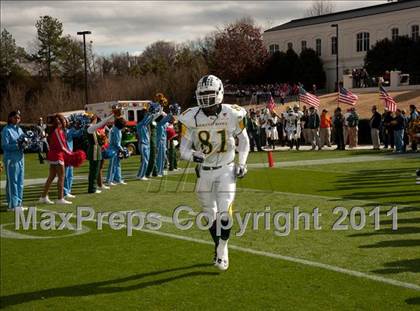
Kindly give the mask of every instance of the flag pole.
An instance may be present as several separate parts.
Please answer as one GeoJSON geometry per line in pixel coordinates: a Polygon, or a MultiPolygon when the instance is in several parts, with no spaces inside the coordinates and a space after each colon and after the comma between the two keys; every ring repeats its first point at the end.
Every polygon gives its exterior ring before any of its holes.
{"type": "Polygon", "coordinates": [[[340,87],[338,83],[337,88],[337,107],[340,107],[339,97],[340,93],[340,87]]]}

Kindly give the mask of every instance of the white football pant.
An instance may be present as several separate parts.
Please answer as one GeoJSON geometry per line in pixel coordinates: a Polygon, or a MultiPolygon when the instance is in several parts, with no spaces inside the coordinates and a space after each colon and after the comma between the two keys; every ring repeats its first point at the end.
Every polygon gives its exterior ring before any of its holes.
{"type": "MultiPolygon", "coordinates": [[[[200,178],[198,178],[196,188],[197,195],[201,203],[204,212],[206,212],[214,220],[216,220],[216,213],[231,213],[231,207],[235,197],[236,186],[235,167],[233,163],[214,170],[206,170],[200,169],[200,178]]],[[[222,215],[221,220],[227,220],[227,216],[222,215]]]]}

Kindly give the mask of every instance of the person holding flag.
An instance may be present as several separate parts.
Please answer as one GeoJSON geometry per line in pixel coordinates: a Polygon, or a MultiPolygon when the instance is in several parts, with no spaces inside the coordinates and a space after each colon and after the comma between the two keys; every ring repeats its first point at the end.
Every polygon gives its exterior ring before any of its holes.
{"type": "Polygon", "coordinates": [[[338,106],[340,103],[355,106],[357,102],[358,98],[358,96],[354,94],[350,91],[344,88],[345,87],[341,87],[339,88],[338,101],[338,106]]]}
{"type": "Polygon", "coordinates": [[[377,112],[377,108],[375,104],[373,107],[372,105],[372,115],[369,122],[371,130],[371,137],[374,151],[375,150],[379,150],[380,148],[380,142],[379,137],[381,122],[381,115],[377,112]]]}
{"type": "Polygon", "coordinates": [[[385,109],[391,112],[396,112],[397,109],[397,105],[395,101],[386,91],[381,85],[380,87],[380,99],[384,101],[384,103],[385,109]]]}
{"type": "Polygon", "coordinates": [[[272,110],[273,112],[276,106],[273,96],[270,96],[270,98],[268,102],[266,108],[271,112],[272,110]]]}
{"type": "Polygon", "coordinates": [[[299,101],[310,106],[315,108],[318,109],[320,105],[320,101],[318,97],[308,92],[300,85],[299,88],[299,101]]]}
{"type": "Polygon", "coordinates": [[[392,126],[393,124],[394,130],[394,136],[395,152],[398,153],[403,153],[404,151],[404,137],[405,121],[403,117],[400,109],[396,109],[396,116],[393,121],[391,121],[392,126]]]}

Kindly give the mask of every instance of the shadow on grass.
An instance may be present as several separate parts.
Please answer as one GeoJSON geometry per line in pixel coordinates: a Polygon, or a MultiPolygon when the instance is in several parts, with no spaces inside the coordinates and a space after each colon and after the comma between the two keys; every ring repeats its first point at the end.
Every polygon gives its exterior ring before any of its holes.
{"type": "Polygon", "coordinates": [[[352,234],[348,236],[350,237],[365,237],[372,236],[389,234],[393,235],[404,234],[413,234],[420,233],[420,227],[401,227],[396,230],[392,230],[392,228],[388,228],[374,231],[375,232],[352,234]]]}
{"type": "Polygon", "coordinates": [[[134,275],[132,276],[110,280],[64,287],[47,289],[38,291],[14,294],[1,297],[1,304],[0,308],[2,308],[38,300],[44,300],[57,297],[79,297],[103,294],[109,294],[129,291],[138,290],[153,286],[158,286],[163,284],[181,279],[199,276],[215,276],[220,274],[218,272],[196,271],[191,271],[174,276],[170,276],[153,280],[141,282],[133,285],[125,286],[115,286],[125,282],[141,280],[142,279],[148,277],[158,276],[162,274],[212,266],[209,264],[197,264],[188,266],[169,269],[134,275]]]}
{"type": "MultiPolygon", "coordinates": [[[[413,190],[412,186],[415,186],[415,169],[411,168],[386,168],[382,169],[372,169],[358,170],[348,174],[339,176],[337,180],[334,189],[323,189],[321,192],[343,191],[342,199],[351,200],[363,200],[379,202],[383,205],[385,204],[418,206],[412,211],[420,211],[420,195],[417,190],[413,190]]],[[[374,206],[374,204],[367,202],[366,206],[374,206]]]]}
{"type": "Polygon", "coordinates": [[[377,242],[377,243],[369,245],[362,245],[358,247],[360,248],[367,249],[374,248],[378,248],[397,247],[419,247],[420,245],[420,239],[413,239],[411,240],[394,240],[377,242]]]}
{"type": "Polygon", "coordinates": [[[393,274],[407,272],[420,273],[420,259],[412,259],[410,260],[403,260],[395,261],[387,263],[384,264],[385,268],[371,271],[380,274],[393,274]]]}
{"type": "Polygon", "coordinates": [[[406,303],[410,305],[420,305],[420,297],[413,297],[415,298],[410,298],[405,300],[406,303]]]}
{"type": "MultiPolygon", "coordinates": [[[[398,219],[398,224],[415,224],[420,223],[420,218],[411,218],[407,219],[398,219]]],[[[391,225],[393,222],[392,220],[381,220],[381,224],[387,225],[391,225]]]]}

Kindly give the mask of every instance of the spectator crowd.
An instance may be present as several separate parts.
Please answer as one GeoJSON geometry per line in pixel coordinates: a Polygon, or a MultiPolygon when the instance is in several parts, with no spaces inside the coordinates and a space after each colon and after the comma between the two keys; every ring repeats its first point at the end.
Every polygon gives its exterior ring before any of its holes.
{"type": "MultiPolygon", "coordinates": [[[[248,112],[247,129],[250,140],[251,151],[261,151],[265,148],[275,149],[276,146],[287,146],[292,150],[294,146],[298,151],[301,145],[310,145],[313,150],[320,150],[326,146],[330,147],[335,144],[337,150],[352,149],[358,147],[359,127],[360,118],[355,107],[348,108],[345,112],[338,106],[331,115],[327,109],[323,109],[320,114],[313,106],[308,109],[305,105],[301,110],[297,103],[293,108],[289,106],[284,113],[277,113],[266,108],[259,109],[250,108],[248,112]]],[[[372,115],[369,121],[370,134],[374,150],[379,150],[382,143],[384,149],[392,148],[396,153],[403,153],[407,151],[409,145],[412,151],[417,151],[417,144],[414,136],[419,122],[419,113],[415,105],[410,105],[409,113],[398,108],[395,113],[386,110],[380,115],[376,106],[372,106],[372,115]]]]}

